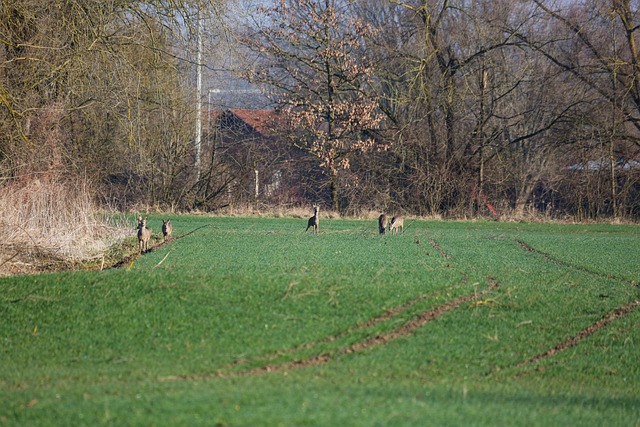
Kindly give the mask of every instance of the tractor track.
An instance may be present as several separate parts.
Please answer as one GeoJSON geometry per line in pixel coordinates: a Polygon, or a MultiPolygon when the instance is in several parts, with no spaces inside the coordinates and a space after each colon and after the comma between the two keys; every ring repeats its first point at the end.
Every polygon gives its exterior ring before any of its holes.
{"type": "MultiPolygon", "coordinates": [[[[516,368],[520,368],[537,363],[542,360],[552,357],[561,352],[576,346],[582,341],[604,328],[613,322],[627,315],[640,306],[640,300],[636,300],[628,304],[617,308],[607,315],[594,323],[583,329],[575,335],[566,339],[544,352],[536,355],[526,360],[515,365],[516,368]]],[[[519,376],[525,375],[521,373],[519,376]]]]}
{"type": "Polygon", "coordinates": [[[547,261],[559,266],[566,267],[578,271],[599,277],[615,280],[626,283],[637,288],[640,288],[640,284],[622,277],[611,274],[606,274],[595,271],[588,268],[572,264],[558,259],[542,251],[535,249],[522,240],[515,238],[515,242],[524,250],[540,256],[547,261]]]}
{"type": "MultiPolygon", "coordinates": [[[[372,318],[363,323],[357,324],[345,330],[335,334],[327,336],[320,340],[302,344],[297,346],[275,352],[251,359],[240,359],[226,366],[227,369],[237,368],[240,366],[249,362],[256,362],[273,360],[283,356],[293,354],[299,351],[311,349],[320,345],[336,341],[349,335],[355,332],[368,329],[395,317],[419,303],[442,292],[446,293],[464,286],[468,283],[468,276],[464,271],[460,271],[461,278],[459,283],[444,289],[433,291],[410,300],[403,304],[388,309],[378,316],[372,318]]],[[[446,259],[450,260],[452,259],[433,239],[429,243],[446,259]]]]}
{"type": "MultiPolygon", "coordinates": [[[[444,289],[427,293],[410,300],[403,304],[388,309],[378,316],[372,318],[362,323],[357,324],[336,334],[330,335],[320,340],[306,343],[283,350],[274,352],[260,357],[248,360],[242,359],[232,363],[230,367],[237,367],[250,361],[263,361],[272,360],[285,355],[295,353],[299,351],[311,349],[320,345],[336,341],[349,335],[357,331],[365,330],[394,318],[417,304],[426,300],[441,292],[445,293],[457,289],[464,285],[464,282],[444,289]]],[[[467,277],[463,276],[463,280],[467,277]]]]}
{"type": "Polygon", "coordinates": [[[355,325],[338,333],[328,336],[320,340],[303,344],[283,350],[278,351],[256,358],[248,360],[244,359],[239,360],[230,364],[230,367],[237,367],[248,362],[265,361],[272,360],[286,355],[295,353],[299,351],[311,349],[320,345],[336,341],[349,335],[355,332],[368,329],[393,318],[399,315],[414,306],[440,293],[446,293],[460,288],[468,283],[468,277],[465,272],[461,272],[461,281],[457,284],[451,286],[447,288],[433,291],[419,296],[408,301],[403,304],[387,309],[383,313],[364,322],[355,325]]]}
{"type": "MultiPolygon", "coordinates": [[[[487,277],[489,285],[486,289],[458,297],[417,315],[397,328],[387,332],[365,338],[359,341],[328,352],[280,363],[268,363],[260,366],[242,370],[231,370],[249,362],[265,362],[302,350],[307,350],[322,344],[332,342],[347,336],[355,331],[364,330],[393,318],[437,293],[436,291],[421,295],[398,306],[392,307],[379,315],[336,334],[308,343],[252,359],[237,361],[214,373],[201,375],[181,375],[158,378],[161,381],[187,381],[264,375],[270,373],[286,372],[307,367],[322,366],[342,356],[362,352],[373,348],[380,347],[401,338],[411,336],[415,331],[429,323],[471,301],[477,300],[499,287],[499,283],[493,278],[487,277]]],[[[617,308],[572,336],[563,340],[547,350],[521,362],[511,365],[512,368],[526,368],[576,346],[591,336],[617,320],[631,313],[640,306],[640,299],[617,308]]],[[[532,247],[520,239],[514,241],[524,250],[535,254],[556,265],[604,278],[617,280],[638,287],[637,283],[612,275],[605,274],[565,262],[532,247]]],[[[432,238],[429,244],[447,260],[452,262],[455,260],[432,238]]],[[[462,272],[462,282],[441,291],[445,292],[459,287],[466,283],[466,274],[462,272]]],[[[505,368],[496,368],[487,374],[491,375],[505,368]]],[[[520,372],[516,377],[525,376],[527,372],[520,372]]]]}
{"type": "Polygon", "coordinates": [[[453,262],[453,258],[438,244],[435,240],[431,239],[430,242],[431,246],[436,250],[446,259],[453,262]]]}
{"type": "MultiPolygon", "coordinates": [[[[242,371],[232,372],[219,371],[211,374],[188,376],[190,375],[162,377],[159,381],[186,381],[258,375],[269,373],[290,371],[296,369],[324,365],[340,356],[361,352],[373,348],[385,345],[400,338],[410,336],[418,329],[430,322],[470,301],[476,300],[497,288],[499,284],[495,279],[488,277],[489,286],[484,290],[464,295],[419,314],[401,326],[389,332],[370,337],[337,350],[330,353],[324,353],[310,357],[277,364],[270,364],[242,371]]],[[[322,341],[332,341],[331,336],[322,341]]]]}
{"type": "MultiPolygon", "coordinates": [[[[567,350],[578,345],[583,341],[615,321],[627,315],[640,306],[640,301],[636,300],[628,304],[616,308],[611,312],[602,318],[581,330],[576,334],[558,343],[553,347],[526,360],[510,366],[517,368],[523,368],[552,357],[563,351],[567,350]]],[[[557,265],[599,277],[603,278],[616,280],[628,284],[637,288],[638,284],[632,281],[613,275],[600,273],[587,268],[575,265],[565,262],[532,247],[525,242],[519,239],[514,239],[517,244],[525,251],[534,253],[540,256],[547,261],[557,265]]],[[[491,375],[504,368],[496,368],[487,374],[491,375]]],[[[527,374],[523,372],[516,375],[516,377],[521,377],[527,374]]]]}

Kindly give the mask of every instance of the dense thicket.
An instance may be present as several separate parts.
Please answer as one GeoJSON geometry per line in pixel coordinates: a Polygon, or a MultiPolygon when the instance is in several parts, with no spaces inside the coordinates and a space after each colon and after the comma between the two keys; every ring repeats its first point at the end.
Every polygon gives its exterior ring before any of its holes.
{"type": "MultiPolygon", "coordinates": [[[[194,56],[188,49],[194,36],[198,10],[185,1],[79,0],[53,1],[27,0],[3,0],[0,6],[0,179],[5,186],[16,181],[37,179],[43,174],[61,176],[91,183],[101,201],[119,208],[136,203],[169,205],[180,202],[193,184],[192,153],[194,110],[191,60],[194,56]]],[[[208,13],[216,11],[209,5],[208,13]]]]}
{"type": "MultiPolygon", "coordinates": [[[[489,215],[490,211],[520,215],[530,210],[553,216],[638,218],[640,211],[640,63],[638,48],[639,2],[630,0],[590,0],[583,2],[543,0],[332,0],[310,1],[275,0],[255,9],[239,30],[237,42],[227,39],[234,53],[245,52],[247,62],[233,68],[263,87],[289,126],[280,139],[290,143],[296,154],[259,149],[252,142],[244,152],[235,148],[222,152],[207,117],[200,163],[194,160],[194,86],[197,10],[220,24],[219,2],[88,0],[45,2],[37,0],[1,0],[0,15],[0,186],[45,173],[84,178],[98,190],[100,201],[124,208],[137,204],[205,210],[236,203],[321,203],[347,213],[370,209],[457,216],[489,215]],[[274,182],[258,182],[258,172],[269,169],[274,182]]],[[[222,49],[205,37],[206,63],[222,49]]]]}

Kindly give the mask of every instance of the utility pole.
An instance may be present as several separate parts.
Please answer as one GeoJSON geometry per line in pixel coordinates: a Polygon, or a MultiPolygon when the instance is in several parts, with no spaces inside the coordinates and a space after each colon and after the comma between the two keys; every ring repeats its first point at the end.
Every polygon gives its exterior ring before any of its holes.
{"type": "Polygon", "coordinates": [[[199,1],[197,15],[197,70],[196,99],[195,145],[195,165],[197,180],[200,180],[200,165],[201,149],[202,127],[202,68],[203,32],[203,20],[201,14],[201,4],[199,1]]]}

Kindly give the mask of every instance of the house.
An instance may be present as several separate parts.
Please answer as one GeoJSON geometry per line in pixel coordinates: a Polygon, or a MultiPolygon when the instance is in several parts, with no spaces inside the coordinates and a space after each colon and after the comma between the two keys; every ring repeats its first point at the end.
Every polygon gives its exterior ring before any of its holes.
{"type": "Polygon", "coordinates": [[[208,154],[212,172],[211,180],[217,183],[219,188],[225,191],[220,191],[219,198],[225,198],[223,205],[244,206],[259,203],[286,203],[296,196],[296,172],[292,166],[293,160],[297,155],[296,150],[284,140],[279,114],[273,110],[228,109],[210,112],[208,126],[204,134],[209,147],[208,154]]]}
{"type": "Polygon", "coordinates": [[[212,111],[210,118],[210,129],[219,132],[219,136],[227,142],[244,142],[250,140],[268,142],[274,138],[276,133],[274,128],[277,121],[278,114],[273,110],[230,109],[219,111],[212,111]]]}

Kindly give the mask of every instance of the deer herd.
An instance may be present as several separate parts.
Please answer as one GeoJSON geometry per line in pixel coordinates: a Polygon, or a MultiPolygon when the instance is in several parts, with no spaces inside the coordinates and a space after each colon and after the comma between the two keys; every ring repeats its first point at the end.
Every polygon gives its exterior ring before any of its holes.
{"type": "MultiPolygon", "coordinates": [[[[152,230],[147,225],[148,216],[144,218],[138,216],[137,236],[139,245],[140,253],[148,252],[148,245],[152,234],[152,230]]],[[[172,230],[172,225],[170,220],[163,219],[162,230],[163,236],[165,242],[171,238],[172,230]]]]}
{"type": "MultiPolygon", "coordinates": [[[[389,222],[387,215],[383,213],[378,217],[378,226],[379,234],[384,235],[389,231],[392,235],[397,234],[401,231],[404,232],[404,220],[402,216],[393,216],[389,222]]],[[[137,234],[140,253],[144,253],[149,251],[149,241],[152,235],[152,230],[147,225],[148,216],[146,217],[138,216],[137,234]]],[[[319,205],[313,206],[313,216],[308,219],[307,226],[305,233],[312,227],[312,234],[318,234],[319,230],[319,205]]],[[[172,226],[171,221],[167,219],[162,219],[162,232],[165,243],[171,238],[172,230],[172,226]]]]}
{"type": "Polygon", "coordinates": [[[404,232],[404,220],[402,216],[396,216],[392,217],[391,221],[388,221],[388,218],[386,214],[381,214],[378,219],[378,223],[379,233],[385,235],[388,227],[391,234],[398,234],[400,228],[404,232]]]}

